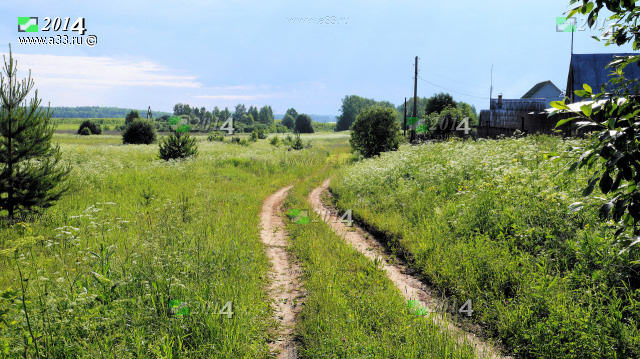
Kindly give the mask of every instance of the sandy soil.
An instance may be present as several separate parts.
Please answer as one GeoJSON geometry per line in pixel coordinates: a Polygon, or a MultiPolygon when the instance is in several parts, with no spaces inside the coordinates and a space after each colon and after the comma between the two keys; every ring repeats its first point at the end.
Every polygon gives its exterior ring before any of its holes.
{"type": "Polygon", "coordinates": [[[261,213],[261,237],[266,249],[267,254],[272,266],[269,276],[270,280],[269,290],[272,300],[275,317],[279,324],[278,328],[277,339],[269,345],[271,350],[279,359],[293,359],[298,357],[293,336],[293,332],[297,314],[301,308],[301,299],[305,296],[300,284],[301,271],[299,267],[286,252],[287,240],[280,208],[291,186],[280,189],[265,200],[261,213]]]}

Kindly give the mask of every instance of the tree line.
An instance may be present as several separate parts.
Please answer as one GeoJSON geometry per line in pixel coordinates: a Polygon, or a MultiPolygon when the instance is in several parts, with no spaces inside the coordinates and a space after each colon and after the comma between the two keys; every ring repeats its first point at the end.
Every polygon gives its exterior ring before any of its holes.
{"type": "MultiPolygon", "coordinates": [[[[78,107],[51,107],[52,118],[124,118],[127,113],[135,109],[130,109],[115,107],[91,106],[80,106],[78,107]]],[[[154,111],[153,115],[158,117],[171,114],[170,113],[158,111],[154,111]]],[[[140,113],[146,113],[147,110],[139,110],[140,113]]]]}
{"type": "MultiPolygon", "coordinates": [[[[417,99],[417,117],[427,119],[432,122],[440,120],[440,117],[453,116],[458,120],[468,117],[471,124],[477,123],[477,113],[475,107],[467,103],[460,101],[455,101],[451,95],[447,93],[439,93],[427,98],[427,97],[417,99]]],[[[397,106],[387,101],[379,101],[354,95],[350,95],[343,98],[339,116],[336,126],[336,131],[340,131],[349,130],[354,122],[357,116],[365,110],[375,106],[394,109],[397,121],[401,123],[404,110],[404,104],[397,106]]],[[[407,101],[407,116],[412,116],[413,112],[413,97],[407,101]]]]}

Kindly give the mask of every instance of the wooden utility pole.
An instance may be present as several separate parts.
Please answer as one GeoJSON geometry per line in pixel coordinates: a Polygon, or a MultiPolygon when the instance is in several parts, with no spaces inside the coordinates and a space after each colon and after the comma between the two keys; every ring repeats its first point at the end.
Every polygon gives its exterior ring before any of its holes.
{"type": "Polygon", "coordinates": [[[405,137],[406,139],[406,135],[407,119],[407,100],[405,96],[404,105],[404,118],[403,133],[403,137],[405,137]]]}
{"type": "MultiPolygon", "coordinates": [[[[416,118],[417,116],[417,87],[418,65],[418,56],[416,56],[415,59],[415,63],[414,84],[414,96],[413,101],[414,103],[413,108],[412,117],[416,118]]],[[[410,142],[414,142],[415,140],[415,130],[412,125],[412,129],[410,131],[410,142]]]]}

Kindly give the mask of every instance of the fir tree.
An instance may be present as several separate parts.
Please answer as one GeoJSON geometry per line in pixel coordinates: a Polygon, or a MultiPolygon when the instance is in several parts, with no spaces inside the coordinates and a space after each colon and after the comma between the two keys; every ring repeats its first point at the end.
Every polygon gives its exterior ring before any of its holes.
{"type": "Polygon", "coordinates": [[[37,89],[33,98],[27,101],[27,96],[34,86],[30,71],[27,79],[17,80],[17,63],[13,58],[10,48],[9,59],[4,58],[4,66],[0,75],[0,210],[7,210],[9,219],[14,219],[16,213],[25,214],[49,207],[61,196],[65,189],[62,183],[70,170],[60,165],[61,155],[59,147],[52,145],[51,141],[55,128],[51,121],[51,113],[49,109],[41,109],[37,89]]]}

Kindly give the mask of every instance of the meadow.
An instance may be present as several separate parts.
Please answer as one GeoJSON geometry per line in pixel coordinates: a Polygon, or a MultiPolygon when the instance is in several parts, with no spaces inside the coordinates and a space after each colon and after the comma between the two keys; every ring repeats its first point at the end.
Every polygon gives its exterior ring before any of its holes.
{"type": "Polygon", "coordinates": [[[623,358],[640,356],[638,269],[636,250],[621,252],[608,227],[597,218],[599,192],[586,199],[580,195],[588,172],[566,173],[570,149],[583,141],[541,136],[495,140],[458,140],[409,146],[362,161],[349,151],[348,133],[323,133],[301,136],[311,147],[296,152],[265,139],[242,146],[197,136],[200,152],[195,159],[166,162],[158,159],[158,145],[122,145],[120,135],[82,136],[58,132],[53,138],[61,147],[65,164],[71,166],[69,190],[57,204],[38,215],[0,229],[0,358],[33,357],[70,358],[270,358],[269,344],[278,334],[267,287],[270,266],[260,238],[259,214],[265,198],[280,188],[294,183],[282,210],[301,209],[310,213],[310,224],[287,222],[291,257],[300,265],[306,297],[295,328],[299,357],[304,358],[472,358],[474,350],[467,344],[462,345],[422,316],[415,315],[379,265],[360,254],[321,221],[306,201],[307,194],[329,176],[335,203],[343,212],[351,208],[355,220],[377,235],[398,258],[405,260],[431,286],[460,304],[470,300],[473,306],[472,322],[480,325],[486,336],[498,339],[517,358],[623,358]],[[570,203],[585,201],[582,211],[570,211],[570,203]]]}
{"type": "Polygon", "coordinates": [[[125,119],[123,118],[55,118],[51,120],[55,125],[57,131],[77,131],[81,123],[88,120],[92,121],[102,126],[103,131],[113,131],[119,126],[124,125],[125,119]]]}
{"type": "Polygon", "coordinates": [[[405,259],[431,285],[461,303],[471,299],[473,306],[473,321],[482,325],[487,335],[501,339],[505,346],[519,358],[623,358],[640,357],[638,250],[622,251],[607,224],[598,219],[600,192],[583,199],[581,192],[589,176],[587,172],[567,173],[570,147],[582,145],[581,140],[569,140],[548,136],[531,136],[516,139],[466,141],[458,140],[414,146],[402,146],[398,152],[383,153],[380,157],[361,161],[340,171],[331,185],[338,206],[343,210],[352,209],[355,219],[377,234],[397,256],[405,259]],[[581,211],[570,211],[570,205],[579,201],[587,203],[581,211]]]}
{"type": "Polygon", "coordinates": [[[345,136],[313,140],[314,147],[300,151],[289,151],[284,147],[275,148],[264,140],[245,146],[200,140],[200,155],[194,160],[166,162],[158,159],[158,145],[121,145],[120,136],[79,136],[62,134],[53,137],[61,146],[65,162],[73,168],[69,180],[70,190],[56,205],[37,217],[0,229],[0,337],[0,357],[101,358],[153,357],[172,358],[178,357],[205,358],[217,357],[254,358],[268,357],[268,341],[274,324],[264,288],[269,267],[259,237],[259,214],[263,199],[278,188],[294,182],[298,178],[324,167],[337,142],[344,148],[345,136]]]}

